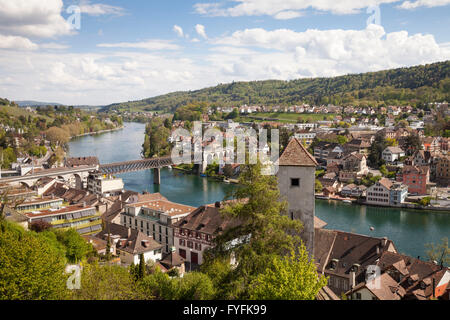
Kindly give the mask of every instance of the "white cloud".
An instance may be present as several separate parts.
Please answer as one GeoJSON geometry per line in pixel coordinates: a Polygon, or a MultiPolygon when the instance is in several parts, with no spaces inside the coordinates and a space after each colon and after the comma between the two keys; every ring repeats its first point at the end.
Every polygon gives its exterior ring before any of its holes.
{"type": "Polygon", "coordinates": [[[0,33],[7,35],[13,35],[29,37],[54,37],[64,35],[68,35],[72,33],[70,26],[61,15],[63,4],[62,0],[16,0],[12,1],[8,0],[0,0],[0,33]]]}
{"type": "MultiPolygon", "coordinates": [[[[0,49],[0,69],[2,73],[0,80],[0,95],[12,99],[50,100],[70,104],[103,104],[140,99],[180,90],[193,90],[226,82],[272,79],[290,80],[305,77],[330,76],[379,70],[421,64],[450,59],[450,45],[438,44],[432,35],[409,34],[405,31],[386,33],[383,27],[372,25],[362,30],[308,30],[301,32],[285,29],[270,30],[254,29],[238,30],[230,35],[208,40],[209,50],[192,54],[188,51],[170,50],[174,44],[166,40],[152,40],[140,42],[104,43],[99,46],[106,48],[118,48],[99,53],[86,52],[72,53],[67,51],[43,50],[20,51],[15,44],[9,49],[0,49]],[[142,47],[150,51],[130,50],[142,47]]],[[[48,43],[42,43],[39,47],[52,46],[48,43]]],[[[0,41],[4,45],[7,41],[0,41]]]]}
{"type": "MultiPolygon", "coordinates": [[[[220,45],[249,48],[255,48],[263,51],[252,58],[247,56],[245,61],[239,66],[247,70],[253,65],[257,67],[256,62],[260,63],[257,73],[265,72],[270,77],[278,75],[280,79],[285,79],[309,76],[331,76],[393,68],[450,59],[450,51],[447,47],[438,45],[433,36],[420,34],[410,35],[405,31],[386,33],[381,26],[371,25],[363,30],[317,30],[313,29],[302,32],[297,32],[287,29],[281,29],[270,31],[260,28],[237,31],[230,36],[212,40],[215,44],[220,45]]],[[[233,58],[229,63],[233,64],[234,71],[242,58],[237,60],[233,58]]],[[[226,57],[221,57],[227,61],[226,57]]],[[[215,61],[219,63],[219,58],[215,61]]]]}
{"type": "Polygon", "coordinates": [[[207,36],[205,31],[205,27],[203,25],[199,24],[198,23],[195,27],[195,29],[198,35],[205,39],[207,39],[207,36]]]}
{"type": "Polygon", "coordinates": [[[58,43],[50,42],[52,43],[43,43],[38,46],[41,48],[55,50],[62,50],[70,48],[70,46],[58,43]]]}
{"type": "Polygon", "coordinates": [[[300,17],[304,15],[302,12],[296,11],[286,10],[288,11],[283,11],[276,14],[275,14],[274,18],[280,20],[286,20],[295,18],[300,17]]]}
{"type": "Polygon", "coordinates": [[[280,18],[294,17],[294,12],[296,12],[295,17],[299,16],[299,10],[311,9],[326,12],[330,12],[334,14],[353,14],[358,13],[362,9],[375,5],[398,2],[399,0],[311,0],[285,0],[281,1],[277,0],[232,0],[218,3],[198,3],[194,5],[196,12],[200,14],[212,16],[232,16],[230,17],[243,16],[268,15],[280,18]],[[230,2],[234,4],[230,6],[225,6],[230,2]]]}
{"type": "Polygon", "coordinates": [[[116,6],[109,5],[105,4],[95,3],[96,4],[91,4],[89,0],[85,0],[80,2],[79,6],[81,10],[81,14],[82,13],[94,16],[105,15],[112,15],[119,16],[124,15],[125,11],[123,8],[116,6]]]}
{"type": "Polygon", "coordinates": [[[0,49],[4,49],[25,50],[36,50],[38,47],[38,45],[32,42],[28,39],[23,37],[17,36],[4,36],[0,34],[0,49]]]}
{"type": "Polygon", "coordinates": [[[173,27],[173,31],[180,37],[183,37],[184,35],[183,29],[179,26],[178,25],[174,25],[173,27]]]}
{"type": "Polygon", "coordinates": [[[155,39],[157,40],[151,40],[139,42],[131,42],[109,43],[102,43],[97,45],[98,47],[109,48],[130,48],[135,49],[158,50],[176,50],[180,48],[178,45],[172,43],[168,40],[161,40],[155,39]]]}
{"type": "Polygon", "coordinates": [[[400,6],[399,4],[398,8],[405,9],[414,9],[420,7],[435,7],[448,5],[450,4],[450,0],[418,0],[414,1],[404,1],[400,6]]]}

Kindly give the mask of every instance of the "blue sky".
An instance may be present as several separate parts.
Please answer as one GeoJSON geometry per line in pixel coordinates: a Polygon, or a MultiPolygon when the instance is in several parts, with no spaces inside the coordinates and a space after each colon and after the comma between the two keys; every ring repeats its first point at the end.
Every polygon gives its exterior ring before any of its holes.
{"type": "Polygon", "coordinates": [[[68,104],[85,104],[100,105],[144,98],[179,90],[192,90],[227,82],[243,80],[290,79],[305,77],[330,76],[379,70],[446,60],[450,59],[450,0],[413,0],[407,1],[385,0],[284,0],[233,0],[155,1],[48,0],[45,6],[38,0],[0,0],[0,96],[16,100],[32,100],[55,101],[68,104]],[[77,30],[68,22],[71,16],[82,23],[77,30]],[[71,6],[80,11],[80,16],[66,10],[71,6]],[[373,17],[371,25],[366,24],[369,17],[373,17]]]}

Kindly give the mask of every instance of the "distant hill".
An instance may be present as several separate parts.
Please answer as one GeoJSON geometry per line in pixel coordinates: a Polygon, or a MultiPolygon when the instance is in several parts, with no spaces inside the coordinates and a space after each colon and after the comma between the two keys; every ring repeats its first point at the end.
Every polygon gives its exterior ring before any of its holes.
{"type": "Polygon", "coordinates": [[[227,106],[234,106],[258,104],[271,105],[289,105],[301,103],[347,105],[366,105],[416,103],[445,100],[450,101],[450,60],[447,61],[405,68],[401,68],[383,71],[348,75],[329,78],[307,78],[288,81],[274,80],[243,82],[235,82],[228,84],[220,84],[216,86],[194,91],[175,92],[142,100],[113,104],[103,107],[102,111],[115,110],[145,111],[158,110],[173,112],[179,107],[195,101],[205,101],[212,104],[227,106]]]}
{"type": "Polygon", "coordinates": [[[55,106],[62,106],[63,104],[51,102],[42,102],[29,100],[25,100],[23,101],[15,101],[19,106],[20,107],[30,107],[45,106],[50,105],[55,106]]]}

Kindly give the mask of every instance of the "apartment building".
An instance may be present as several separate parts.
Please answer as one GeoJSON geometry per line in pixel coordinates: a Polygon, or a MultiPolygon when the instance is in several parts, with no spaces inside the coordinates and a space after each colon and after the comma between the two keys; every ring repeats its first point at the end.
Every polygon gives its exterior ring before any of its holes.
{"type": "Polygon", "coordinates": [[[29,224],[38,221],[43,221],[51,224],[53,228],[64,229],[74,228],[79,233],[83,235],[98,232],[102,227],[102,222],[100,213],[94,208],[96,207],[88,206],[82,205],[75,205],[63,206],[56,208],[52,208],[41,210],[22,212],[28,219],[29,224]]]}
{"type": "Polygon", "coordinates": [[[124,205],[124,209],[121,215],[121,224],[126,227],[136,229],[148,236],[150,236],[162,245],[162,249],[164,253],[170,253],[170,248],[174,245],[173,224],[190,214],[195,208],[190,206],[174,203],[167,200],[151,200],[142,202],[130,203],[124,205]]]}
{"type": "Polygon", "coordinates": [[[108,175],[96,174],[89,174],[87,181],[87,187],[88,191],[94,194],[104,197],[119,195],[123,191],[124,185],[122,178],[116,178],[112,176],[108,175]]]}

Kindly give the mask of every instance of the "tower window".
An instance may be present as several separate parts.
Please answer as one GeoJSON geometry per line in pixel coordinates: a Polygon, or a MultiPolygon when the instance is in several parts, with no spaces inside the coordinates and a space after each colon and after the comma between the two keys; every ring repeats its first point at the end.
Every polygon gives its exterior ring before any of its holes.
{"type": "Polygon", "coordinates": [[[300,179],[298,178],[291,178],[291,187],[299,187],[300,185],[300,179]]]}

